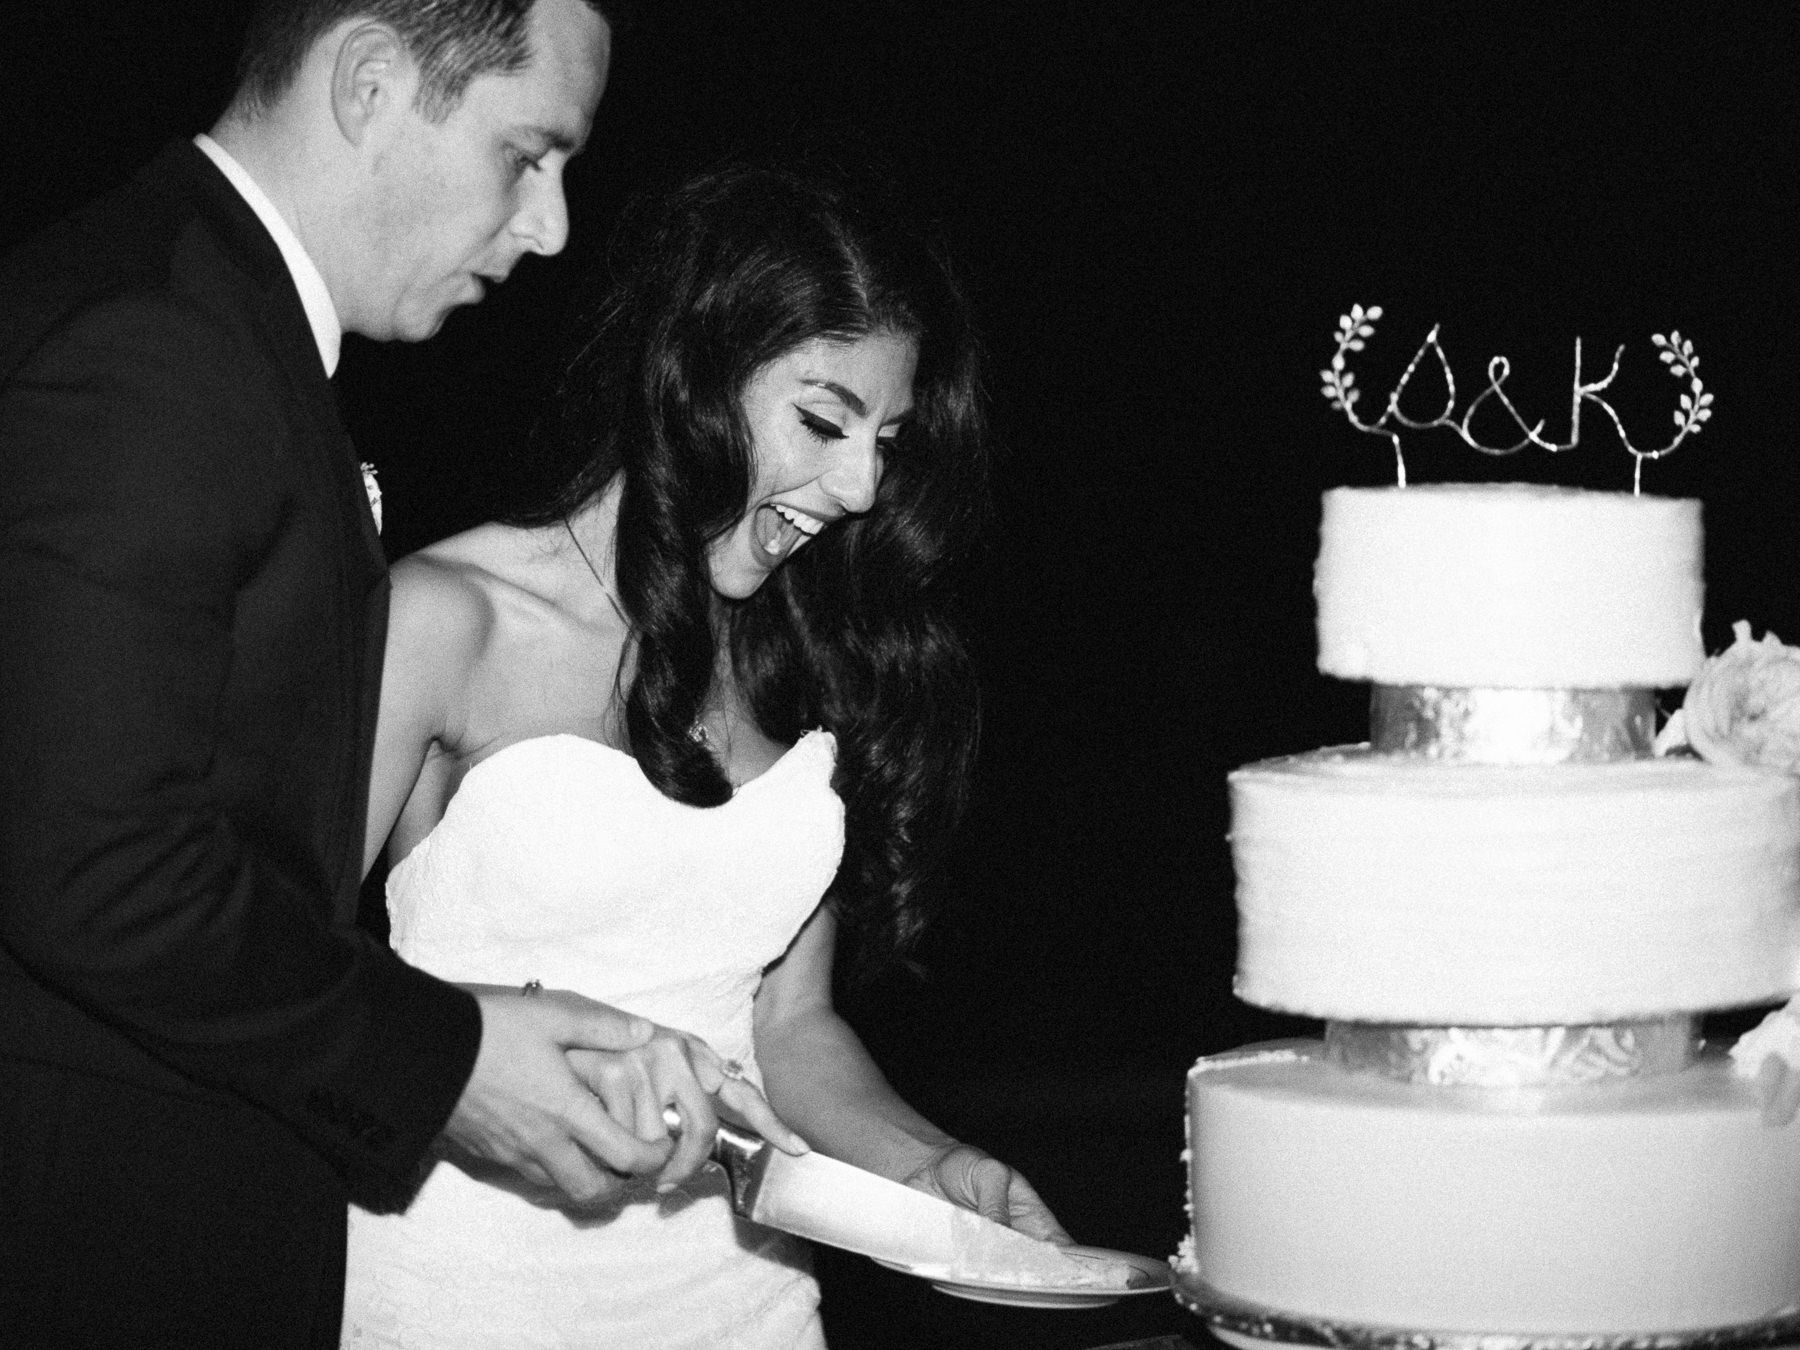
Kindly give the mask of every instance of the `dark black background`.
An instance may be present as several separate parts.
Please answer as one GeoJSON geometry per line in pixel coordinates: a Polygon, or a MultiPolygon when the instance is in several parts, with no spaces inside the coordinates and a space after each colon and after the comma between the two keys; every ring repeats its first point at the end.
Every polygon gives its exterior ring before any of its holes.
{"type": "MultiPolygon", "coordinates": [[[[1645,470],[1645,489],[1705,502],[1709,647],[1722,646],[1736,617],[1797,638],[1796,500],[1796,9],[1785,4],[1327,5],[1153,0],[1119,5],[932,0],[656,3],[619,49],[591,148],[570,179],[576,239],[417,349],[350,341],[339,382],[358,445],[381,468],[395,553],[484,518],[516,476],[563,305],[627,194],[648,180],[731,149],[825,139],[881,160],[947,228],[983,317],[1004,449],[992,546],[966,579],[967,626],[981,660],[988,709],[979,799],[961,837],[923,983],[892,982],[853,1003],[854,1018],[902,1085],[950,1126],[1022,1163],[1082,1240],[1166,1255],[1181,1232],[1181,1072],[1192,1057],[1289,1027],[1230,1000],[1233,931],[1223,777],[1237,762],[1362,736],[1366,692],[1314,674],[1309,583],[1321,489],[1393,480],[1386,442],[1352,432],[1318,393],[1338,317],[1353,301],[1386,308],[1374,344],[1353,363],[1373,402],[1438,322],[1465,402],[1495,352],[1512,358],[1514,400],[1564,437],[1575,337],[1592,375],[1625,343],[1618,403],[1635,441],[1663,445],[1677,391],[1648,339],[1676,328],[1695,342],[1717,413],[1703,434],[1645,470]]],[[[240,15],[236,5],[85,0],[11,16],[1,72],[0,244],[128,173],[169,135],[203,129],[225,95],[240,15]]],[[[996,1311],[949,1300],[859,1261],[825,1260],[835,1345],[1090,1345],[1164,1329],[1203,1339],[1198,1323],[1162,1300],[1084,1314],[996,1311]]],[[[1413,481],[1497,476],[1629,490],[1632,461],[1592,415],[1577,451],[1487,460],[1439,432],[1408,441],[1413,481]]]]}

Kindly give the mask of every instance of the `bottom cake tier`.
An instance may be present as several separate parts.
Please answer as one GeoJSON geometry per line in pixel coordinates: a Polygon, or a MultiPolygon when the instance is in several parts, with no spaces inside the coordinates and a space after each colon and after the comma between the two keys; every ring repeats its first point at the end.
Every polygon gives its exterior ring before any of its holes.
{"type": "Polygon", "coordinates": [[[1684,1070],[1586,1085],[1502,1090],[1428,1086],[1342,1068],[1327,1059],[1321,1041],[1292,1041],[1253,1046],[1198,1061],[1188,1078],[1190,1240],[1176,1260],[1178,1281],[1296,1325],[1323,1324],[1328,1345],[1331,1323],[1429,1333],[1603,1337],[1692,1332],[1790,1321],[1800,1306],[1800,1125],[1764,1126],[1754,1085],[1733,1075],[1728,1059],[1710,1052],[1684,1070]]]}

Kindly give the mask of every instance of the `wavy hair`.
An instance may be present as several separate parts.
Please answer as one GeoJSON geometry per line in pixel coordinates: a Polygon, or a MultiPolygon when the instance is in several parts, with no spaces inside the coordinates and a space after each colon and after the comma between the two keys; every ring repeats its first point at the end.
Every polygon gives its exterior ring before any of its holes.
{"type": "Polygon", "coordinates": [[[905,953],[923,929],[928,909],[923,886],[966,802],[979,724],[972,664],[946,616],[951,566],[970,547],[986,512],[987,440],[977,345],[966,303],[940,248],[890,211],[861,207],[835,180],[786,168],[737,164],[712,170],[628,207],[610,254],[611,289],[582,319],[552,402],[551,450],[581,466],[547,504],[514,520],[539,525],[566,520],[622,476],[615,563],[620,601],[634,629],[636,667],[624,702],[627,736],[646,777],[668,797],[701,807],[725,802],[732,790],[718,761],[689,735],[710,691],[723,642],[747,707],[766,736],[787,744],[813,726],[832,730],[839,746],[835,787],[846,804],[846,854],[827,897],[844,927],[851,974],[866,977],[905,953]],[[847,343],[877,333],[911,338],[918,346],[913,415],[886,463],[873,510],[835,525],[788,560],[746,601],[724,601],[712,589],[706,551],[746,510],[755,461],[742,403],[747,383],[771,362],[812,340],[847,343]]]}

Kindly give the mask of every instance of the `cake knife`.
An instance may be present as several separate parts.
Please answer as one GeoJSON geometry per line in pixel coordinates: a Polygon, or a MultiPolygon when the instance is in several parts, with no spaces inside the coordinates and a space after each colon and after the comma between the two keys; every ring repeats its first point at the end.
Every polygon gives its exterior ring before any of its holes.
{"type": "Polygon", "coordinates": [[[1014,1255],[1037,1267],[1061,1254],[1054,1245],[1037,1241],[978,1214],[895,1181],[814,1152],[796,1156],[783,1153],[751,1129],[721,1123],[711,1154],[728,1175],[734,1212],[752,1222],[897,1265],[954,1271],[974,1257],[982,1263],[1014,1255]]]}

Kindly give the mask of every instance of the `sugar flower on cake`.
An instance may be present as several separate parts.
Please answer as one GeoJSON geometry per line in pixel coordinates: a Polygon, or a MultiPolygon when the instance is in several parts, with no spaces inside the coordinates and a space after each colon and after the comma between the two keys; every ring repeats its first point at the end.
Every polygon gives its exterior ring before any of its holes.
{"type": "MultiPolygon", "coordinates": [[[[1656,739],[1658,754],[1687,747],[1709,761],[1800,775],[1800,648],[1786,646],[1771,632],[1755,640],[1749,622],[1735,622],[1733,645],[1707,660],[1686,693],[1683,704],[1656,739]]],[[[1737,1075],[1757,1080],[1765,1123],[1780,1126],[1792,1121],[1800,1104],[1800,998],[1795,999],[1739,1038],[1730,1053],[1737,1075]]]]}
{"type": "Polygon", "coordinates": [[[364,485],[376,530],[380,533],[382,526],[382,496],[374,464],[364,461],[360,466],[364,485]]]}
{"type": "Polygon", "coordinates": [[[1734,642],[1728,649],[1708,659],[1688,689],[1681,709],[1676,712],[1657,739],[1659,754],[1687,745],[1707,761],[1800,774],[1800,649],[1782,644],[1772,632],[1754,640],[1749,622],[1740,620],[1734,626],[1734,642]]]}
{"type": "Polygon", "coordinates": [[[1740,1036],[1729,1052],[1737,1076],[1756,1079],[1762,1100],[1764,1123],[1774,1126],[1784,1126],[1791,1122],[1800,1108],[1800,997],[1783,1008],[1771,1012],[1754,1028],[1740,1036]]]}

